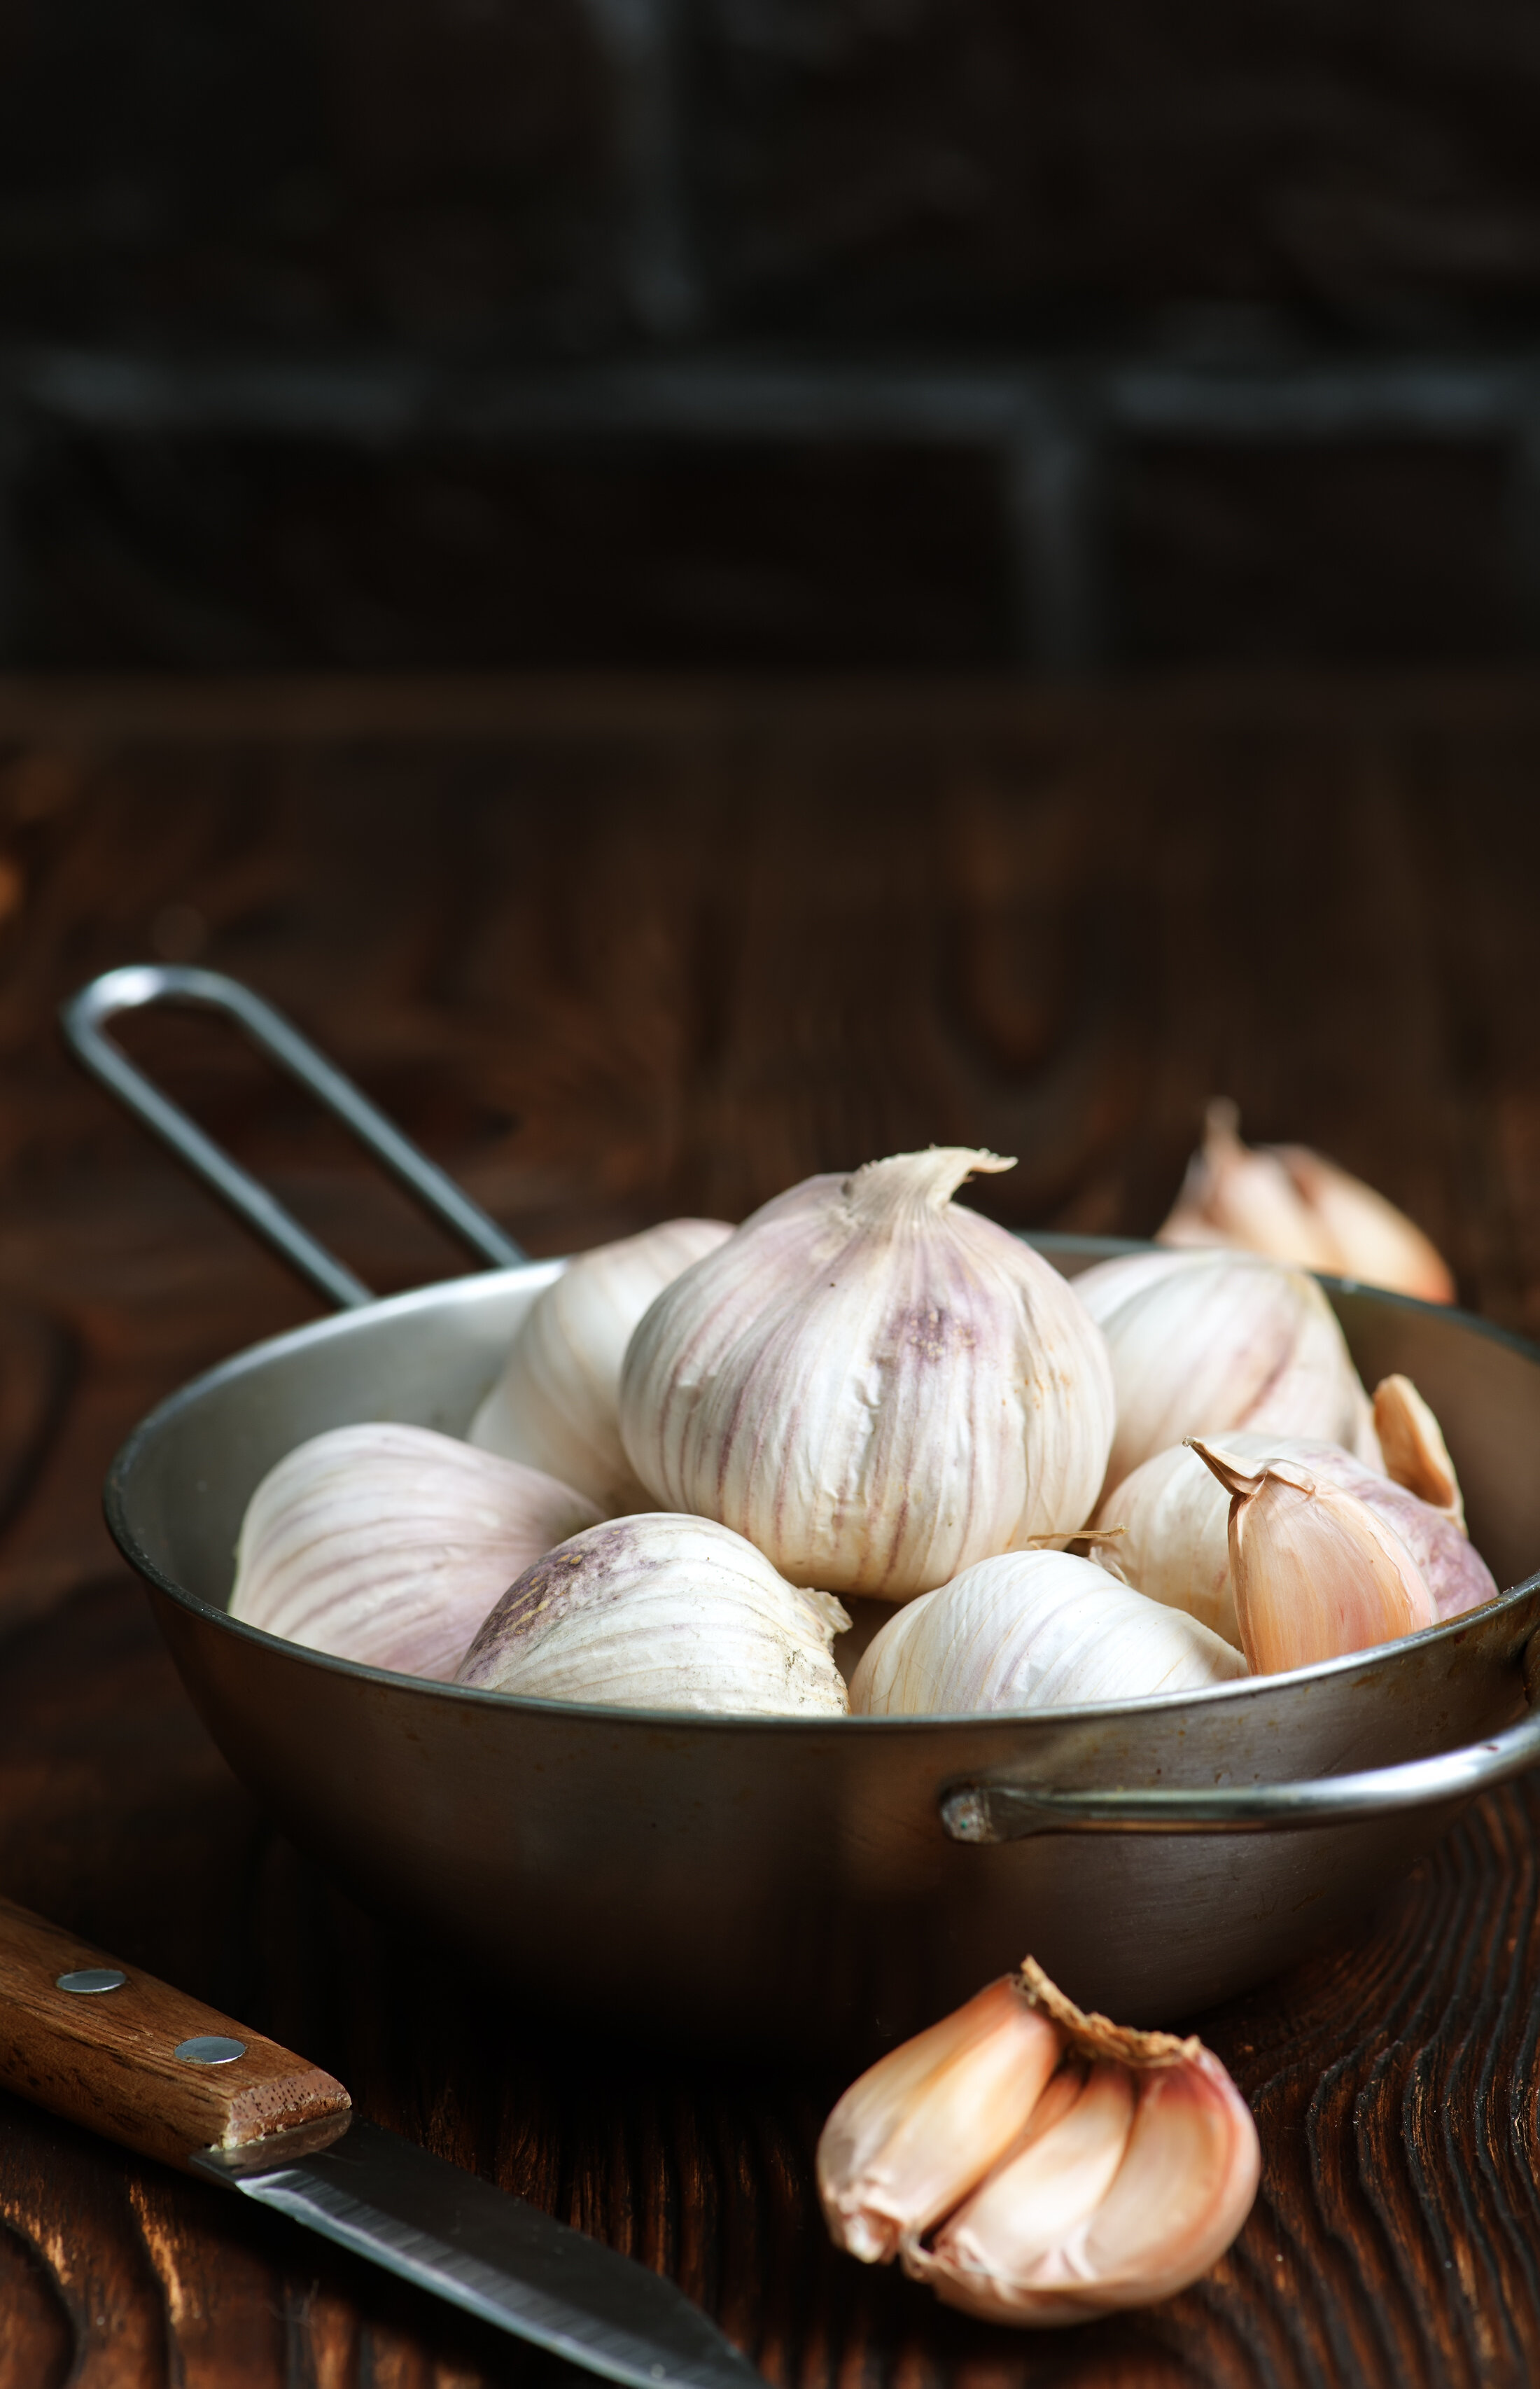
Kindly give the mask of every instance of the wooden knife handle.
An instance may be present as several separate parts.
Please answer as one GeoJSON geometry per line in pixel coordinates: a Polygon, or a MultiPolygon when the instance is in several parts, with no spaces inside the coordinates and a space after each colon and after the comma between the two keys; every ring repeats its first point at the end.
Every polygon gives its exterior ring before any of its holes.
{"type": "Polygon", "coordinates": [[[197,2151],[244,2147],[277,2132],[348,2116],[349,2092],[326,2073],[138,1969],[121,1963],[20,1907],[0,1898],[0,2084],[53,2112],[147,2155],[185,2167],[197,2151]],[[123,1978],[111,1987],[89,1987],[92,1974],[123,1978]],[[71,1976],[86,1978],[72,1988],[60,1986],[71,1976]]]}

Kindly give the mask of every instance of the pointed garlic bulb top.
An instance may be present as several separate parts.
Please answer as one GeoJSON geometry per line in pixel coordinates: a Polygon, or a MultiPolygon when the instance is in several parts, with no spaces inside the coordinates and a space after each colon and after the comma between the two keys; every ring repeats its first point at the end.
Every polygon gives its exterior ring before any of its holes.
{"type": "Polygon", "coordinates": [[[230,1615],[312,1649],[397,1672],[452,1680],[473,1635],[500,1594],[538,1556],[597,1519],[593,1503],[541,1472],[474,1450],[459,1440],[415,1425],[381,1422],[331,1429],[297,1447],[272,1469],[252,1496],[240,1532],[230,1615]]]}
{"type": "Polygon", "coordinates": [[[657,1501],[718,1519],[747,1537],[793,1580],[901,1600],[942,1583],[975,1558],[1082,1525],[1100,1487],[1113,1425],[1111,1381],[1101,1336],[1063,1278],[1016,1237],[949,1198],[970,1172],[1013,1166],[986,1153],[948,1148],[890,1157],[844,1177],[815,1177],[773,1200],[660,1295],[637,1328],[625,1361],[620,1404],[624,1445],[637,1475],[657,1501]]]}
{"type": "Polygon", "coordinates": [[[1075,1290],[1107,1338],[1116,1391],[1117,1421],[1105,1482],[1114,1488],[1144,1461],[1191,1436],[1243,1429],[1339,1442],[1377,1468],[1381,1461],[1367,1396],[1357,1377],[1336,1316],[1316,1279],[1260,1256],[1227,1251],[1139,1252],[1098,1264],[1075,1280],[1075,1290]]]}
{"type": "Polygon", "coordinates": [[[1176,1205],[1158,1234],[1158,1242],[1174,1246],[1223,1246],[1251,1249],[1302,1267],[1355,1278],[1443,1304],[1454,1301],[1456,1286],[1447,1266],[1425,1234],[1381,1194],[1303,1145],[1249,1148],[1240,1140],[1238,1107],[1227,1099],[1215,1099],[1207,1107],[1203,1143],[1190,1163],[1176,1205]]]}
{"type": "Polygon", "coordinates": [[[1226,1451],[1196,1437],[1192,1447],[1230,1496],[1228,1528],[1237,1620],[1242,1647],[1254,1674],[1298,1668],[1399,1638],[1436,1623],[1432,1596],[1404,1539],[1368,1502],[1290,1462],[1263,1463],[1251,1469],[1226,1451]]]}
{"type": "Polygon", "coordinates": [[[1251,2209],[1260,2173],[1260,2152],[1251,2114],[1220,2061],[1197,2039],[1128,2030],[1075,2006],[1029,1957],[1021,1969],[872,2067],[835,2106],[819,2143],[817,2168],[823,2210],[835,2243],[869,2263],[899,2255],[906,2272],[931,2286],[944,2302],[999,2323],[1046,2327],[1159,2300],[1203,2275],[1230,2245],[1251,2209]],[[1012,2046],[1023,2028],[1011,2002],[1036,2017],[1044,2038],[1012,2046]]]}
{"type": "Polygon", "coordinates": [[[1239,1652],[1191,1617],[1118,1586],[1092,1563],[1057,1550],[1004,1554],[977,1564],[948,1584],[904,1606],[883,1627],[862,1655],[851,1683],[851,1710],[856,1715],[958,1714],[967,1712],[1025,1712],[1046,1707],[1117,1702],[1204,1689],[1245,1676],[1239,1652]]]}
{"type": "Polygon", "coordinates": [[[463,1684],[527,1697],[662,1709],[838,1716],[848,1710],[845,1683],[832,1654],[834,1635],[849,1627],[848,1616],[831,1595],[794,1588],[745,1540],[712,1520],[651,1511],[593,1527],[547,1553],[511,1585],[476,1634],[456,1678],[463,1684]]]}
{"type": "Polygon", "coordinates": [[[733,1232],[725,1221],[681,1218],[577,1256],[535,1301],[515,1335],[502,1376],[477,1413],[468,1438],[476,1446],[547,1471],[583,1492],[608,1515],[640,1510],[650,1501],[625,1459],[617,1412],[620,1373],[630,1335],[656,1295],[689,1265],[721,1245],[733,1232]]]}
{"type": "MultiPolygon", "coordinates": [[[[1185,1610],[1237,1646],[1241,1641],[1230,1567],[1228,1534],[1229,1494],[1190,1445],[1179,1445],[1143,1463],[1104,1499],[1097,1514],[1097,1527],[1108,1530],[1107,1540],[1091,1540],[1092,1557],[1109,1573],[1155,1601],[1185,1610]]],[[[1315,1477],[1355,1495],[1379,1514],[1406,1544],[1432,1595],[1440,1620],[1485,1603],[1498,1590],[1486,1565],[1446,1508],[1435,1508],[1401,1484],[1370,1469],[1341,1447],[1315,1439],[1241,1432],[1223,1437],[1225,1454],[1254,1468],[1269,1461],[1295,1463],[1315,1477]]]]}
{"type": "Polygon", "coordinates": [[[1389,1476],[1430,1506],[1441,1512],[1463,1532],[1465,1528],[1464,1502],[1455,1468],[1436,1416],[1407,1376],[1395,1373],[1378,1383],[1373,1399],[1374,1424],[1389,1476]]]}

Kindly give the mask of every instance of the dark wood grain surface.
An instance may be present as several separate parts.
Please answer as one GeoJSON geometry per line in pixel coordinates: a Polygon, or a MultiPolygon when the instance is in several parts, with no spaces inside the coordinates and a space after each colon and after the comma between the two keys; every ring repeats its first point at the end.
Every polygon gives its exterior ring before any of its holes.
{"type": "MultiPolygon", "coordinates": [[[[0,687],[0,1889],[301,2051],[346,2081],[361,2108],[670,2272],[788,2389],[1029,2389],[1029,2384],[1526,2384],[1540,2376],[1538,1791],[1526,1782],[1481,1803],[1343,1946],[1203,2022],[1256,2109],[1266,2157],[1262,2195],[1241,2242],[1209,2279],[1157,2311],[1035,2339],[970,2324],[827,2248],[810,2192],[809,2153],[837,2080],[649,2054],[625,2030],[573,2037],[351,1909],[263,1821],[203,1734],[97,1519],[101,1474],[134,1419],[197,1369],[314,1306],[61,1059],[51,1020],[57,999],[100,967],[159,953],[237,971],[284,1004],[535,1251],[560,1251],[682,1208],[735,1215],[795,1176],[929,1140],[989,1143],[1021,1159],[980,1198],[1008,1220],[1146,1233],[1166,1206],[1207,1094],[1233,1092],[1253,1131],[1320,1143],[1410,1207],[1451,1255],[1467,1301],[1518,1329],[1540,1329],[1540,686],[1218,686],[1032,698],[1003,688],[210,685],[0,687]]],[[[464,2389],[555,2371],[242,2206],[7,2100],[0,2102],[0,2388],[464,2389]]],[[[382,1289],[462,1265],[295,1095],[208,1024],[159,1020],[130,1032],[171,1085],[382,1289]]]]}

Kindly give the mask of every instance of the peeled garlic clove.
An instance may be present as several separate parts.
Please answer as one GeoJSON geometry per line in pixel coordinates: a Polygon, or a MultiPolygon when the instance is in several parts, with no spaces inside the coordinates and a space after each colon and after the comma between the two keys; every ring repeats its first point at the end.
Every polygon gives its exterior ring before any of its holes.
{"type": "Polygon", "coordinates": [[[1059,2062],[1063,2039],[1056,2025],[1026,1999],[1013,1978],[1002,1978],[938,2024],[895,2050],[858,2079],[837,2102],[820,2138],[816,2162],[820,2198],[834,2242],[865,2262],[890,2260],[905,2235],[921,2233],[954,2205],[1027,2123],[1059,2062]]]}
{"type": "Polygon", "coordinates": [[[1198,1437],[1191,1446],[1230,1495],[1228,1533],[1237,1616],[1243,1650],[1254,1674],[1286,1671],[1394,1640],[1436,1623],[1433,1599],[1404,1540],[1365,1501],[1286,1462],[1266,1463],[1253,1471],[1198,1437]]]}
{"type": "Polygon", "coordinates": [[[746,1536],[794,1580],[900,1601],[943,1582],[974,1559],[1084,1522],[1099,1488],[1112,1430],[1112,1390],[1101,1340],[1064,1280],[1017,1237],[948,1198],[971,1171],[1012,1166],[983,1152],[937,1149],[872,1163],[846,1178],[813,1178],[770,1203],[660,1296],[639,1325],[627,1355],[621,1388],[621,1431],[631,1464],[657,1500],[719,1519],[746,1536]]]}
{"type": "Polygon", "coordinates": [[[1274,1149],[1304,1199],[1337,1250],[1336,1272],[1438,1303],[1453,1303],[1457,1290],[1451,1271],[1430,1239],[1405,1214],[1371,1187],[1305,1146],[1281,1145],[1274,1149]]]}
{"type": "Polygon", "coordinates": [[[1075,2007],[1028,1958],[1018,1978],[991,1989],[888,2058],[839,2102],[820,2143],[820,2183],[834,2240],[872,2261],[900,2253],[905,2270],[930,2284],[946,2303],[999,2322],[1050,2327],[1165,2297],[1203,2275],[1232,2242],[1251,2209],[1260,2174],[1260,2153],[1252,2116],[1221,2063],[1196,2039],[1127,2030],[1075,2007]],[[1064,2053],[1057,2072],[1021,2069],[1031,2099],[1013,2136],[1003,2143],[988,2099],[953,2100],[942,2123],[926,2094],[929,2050],[959,2048],[971,2018],[1009,1989],[1038,2012],[1064,2053]],[[925,2180],[928,2197],[889,2201],[854,2243],[838,2194],[856,2173],[845,2146],[830,2148],[846,2109],[880,2076],[883,2138],[903,2147],[908,2177],[925,2180]],[[946,2156],[926,2173],[923,2144],[933,2132],[946,2156]],[[939,2229],[915,2218],[925,2206],[939,2229]]]}
{"type": "Polygon", "coordinates": [[[849,1626],[848,1615],[831,1595],[793,1588],[745,1539],[705,1518],[652,1512],[595,1526],[544,1555],[510,1586],[476,1634],[455,1680],[477,1688],[549,1700],[742,1714],[846,1714],[846,1688],[833,1657],[834,1636],[849,1626]]]}
{"type": "Polygon", "coordinates": [[[400,1672],[450,1680],[492,1602],[536,1557],[597,1520],[593,1503],[543,1473],[477,1451],[458,1440],[415,1425],[373,1422],[329,1430],[301,1444],[270,1471],[251,1498],[241,1527],[230,1615],[312,1649],[400,1672]]]}
{"type": "Polygon", "coordinates": [[[1379,1382],[1373,1399],[1374,1422],[1388,1475],[1421,1501],[1443,1513],[1463,1531],[1465,1526],[1464,1506],[1457,1477],[1436,1417],[1409,1378],[1397,1373],[1379,1382]]]}
{"type": "Polygon", "coordinates": [[[1369,1407],[1327,1296],[1314,1278],[1260,1256],[1228,1251],[1135,1254],[1099,1264],[1074,1280],[1075,1291],[1106,1336],[1116,1392],[1117,1421],[1105,1484],[1114,1488],[1143,1462],[1194,1434],[1222,1435],[1236,1429],[1313,1437],[1343,1445],[1375,1467],[1381,1463],[1369,1407]]]}
{"type": "Polygon", "coordinates": [[[727,1240],[733,1231],[726,1222],[681,1218],[579,1255],[536,1300],[516,1333],[502,1376],[475,1416],[468,1439],[476,1446],[547,1471],[586,1494],[607,1515],[643,1510],[651,1498],[633,1475],[621,1446],[617,1411],[619,1376],[629,1338],[653,1299],[686,1268],[727,1240]]]}
{"type": "Polygon", "coordinates": [[[852,1714],[883,1715],[1025,1712],[1045,1707],[1111,1703],[1208,1688],[1246,1675],[1240,1653],[1180,1610],[1165,1608],[1119,1585],[1092,1563],[1059,1551],[1006,1553],[977,1564],[948,1585],[903,1607],[879,1632],[857,1666],[850,1694],[852,1714]]]}
{"type": "Polygon", "coordinates": [[[1281,1160],[1266,1149],[1247,1148],[1238,1134],[1239,1112],[1233,1102],[1216,1097],[1207,1106],[1203,1144],[1191,1159],[1174,1208],[1156,1234],[1158,1244],[1179,1247],[1223,1246],[1251,1250],[1305,1268],[1334,1272],[1342,1266],[1337,1244],[1314,1215],[1281,1160]]]}
{"type": "MultiPolygon", "coordinates": [[[[1110,1539],[1089,1540],[1096,1564],[1152,1600],[1184,1609],[1234,1644],[1241,1642],[1230,1569],[1228,1530],[1229,1495],[1191,1447],[1184,1444],[1146,1462],[1102,1501],[1095,1523],[1110,1539]]],[[[1339,1447],[1314,1439],[1279,1437],[1243,1432],[1224,1437],[1225,1454],[1242,1463],[1288,1462],[1357,1496],[1378,1514],[1405,1543],[1431,1594],[1440,1621],[1494,1599],[1497,1589],[1482,1558],[1452,1518],[1339,1447]]]]}

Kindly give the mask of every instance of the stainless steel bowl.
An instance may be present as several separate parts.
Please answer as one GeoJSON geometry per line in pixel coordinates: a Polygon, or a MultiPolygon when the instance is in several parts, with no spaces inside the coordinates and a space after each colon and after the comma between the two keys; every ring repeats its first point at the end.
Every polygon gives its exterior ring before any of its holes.
{"type": "MultiPolygon", "coordinates": [[[[1279,1970],[1313,1940],[1354,1923],[1474,1791],[1540,1760],[1540,1711],[1526,1708],[1526,1655],[1540,1617],[1540,1352],[1467,1316],[1344,1284],[1328,1286],[1365,1378],[1405,1370],[1438,1411],[1465,1484],[1473,1536],[1508,1592],[1483,1609],[1392,1646],[1313,1669],[1187,1696],[1016,1717],[805,1721],[628,1711],[515,1699],[394,1676],[300,1649],[227,1616],[234,1544],[248,1494],[281,1454],[325,1426],[384,1417],[464,1432],[525,1309],[563,1264],[525,1264],[354,1308],[243,1353],[174,1395],[140,1426],[113,1464],[105,1496],[111,1532],[139,1573],[192,1698],[229,1762],[293,1837],[362,1900],[485,1961],[522,1994],[675,2035],[852,2052],[910,2032],[1031,1951],[1079,1999],[1143,2024],[1186,2015],[1279,1970]]],[[[124,1001],[192,1000],[236,1008],[228,985],[201,973],[115,974],[75,1001],[73,1041],[121,1092],[131,1068],[101,1031],[124,1001]]],[[[1037,1238],[1068,1273],[1117,1247],[1094,1240],[1037,1238]]]]}

